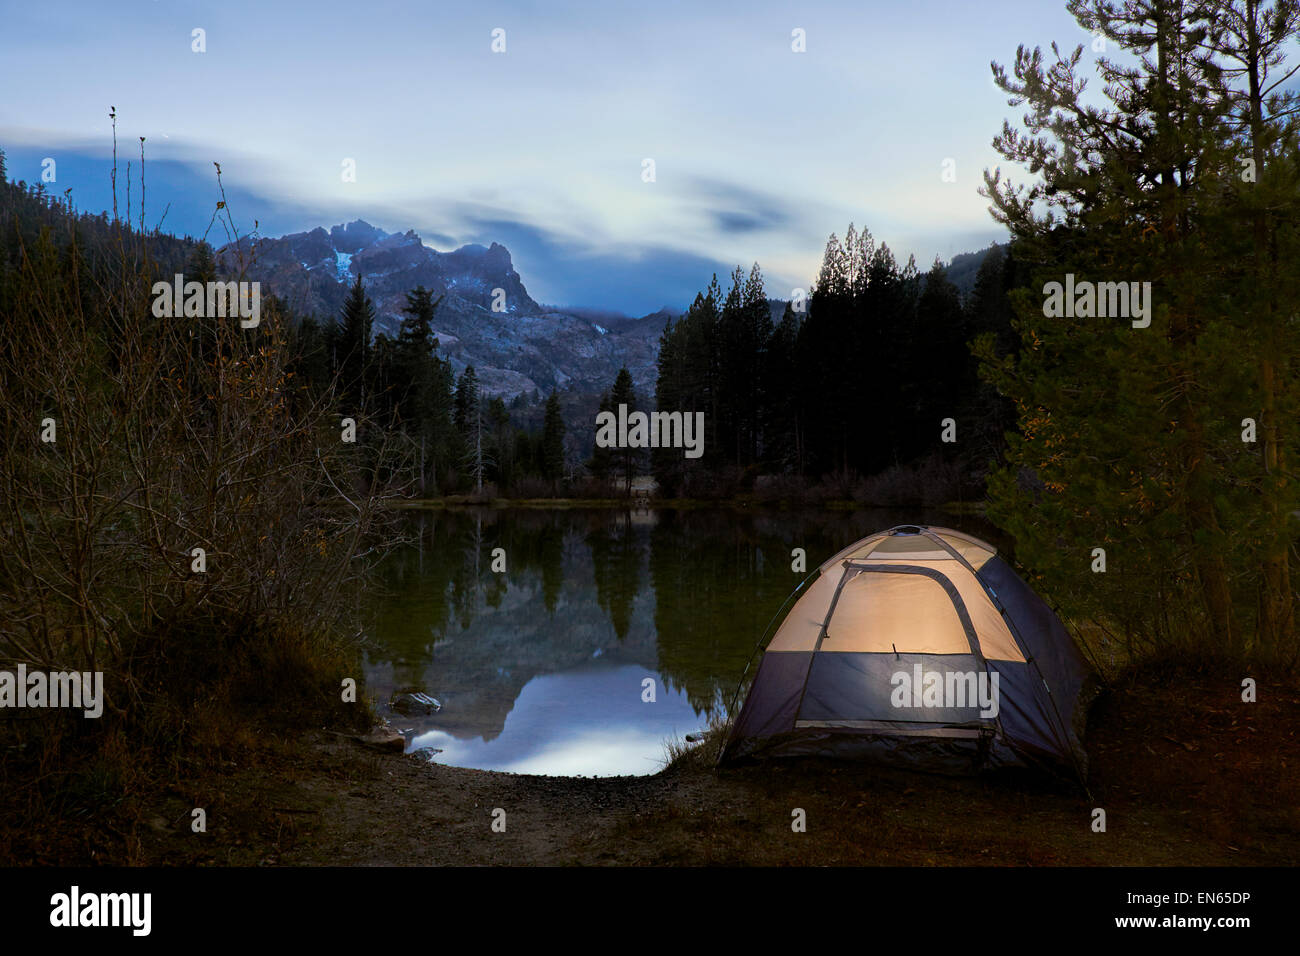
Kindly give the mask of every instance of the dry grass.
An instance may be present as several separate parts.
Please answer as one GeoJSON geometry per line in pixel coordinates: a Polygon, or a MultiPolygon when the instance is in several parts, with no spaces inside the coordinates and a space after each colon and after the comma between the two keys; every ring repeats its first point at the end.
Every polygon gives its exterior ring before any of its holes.
{"type": "Polygon", "coordinates": [[[730,724],[725,718],[716,715],[710,717],[706,729],[690,736],[699,735],[702,739],[691,741],[674,738],[664,741],[665,752],[664,769],[678,769],[687,768],[697,770],[711,769],[716,766],[726,739],[730,724]]]}

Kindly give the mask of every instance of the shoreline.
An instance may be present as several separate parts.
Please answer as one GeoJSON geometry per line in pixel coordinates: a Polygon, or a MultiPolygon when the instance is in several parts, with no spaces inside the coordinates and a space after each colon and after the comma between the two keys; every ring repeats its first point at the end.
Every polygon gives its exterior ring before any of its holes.
{"type": "Polygon", "coordinates": [[[976,777],[945,777],[865,764],[817,760],[779,761],[718,770],[685,760],[650,776],[586,778],[521,775],[432,764],[420,756],[378,754],[326,730],[266,739],[261,748],[216,765],[194,761],[189,775],[86,820],[59,819],[60,843],[22,859],[22,835],[9,822],[0,864],[229,866],[430,865],[1072,865],[1288,865],[1300,857],[1300,809],[1277,797],[1300,788],[1300,691],[1271,683],[1258,704],[1242,705],[1236,687],[1200,679],[1194,694],[1176,684],[1129,684],[1096,704],[1089,725],[1092,802],[1077,791],[1032,775],[1002,772],[976,777]],[[207,833],[191,833],[190,812],[199,805],[207,811],[207,833]],[[807,833],[793,833],[790,821],[793,809],[806,811],[807,833]],[[1106,809],[1108,833],[1092,832],[1092,812],[1106,809]],[[505,810],[506,832],[493,832],[493,810],[505,810]]]}

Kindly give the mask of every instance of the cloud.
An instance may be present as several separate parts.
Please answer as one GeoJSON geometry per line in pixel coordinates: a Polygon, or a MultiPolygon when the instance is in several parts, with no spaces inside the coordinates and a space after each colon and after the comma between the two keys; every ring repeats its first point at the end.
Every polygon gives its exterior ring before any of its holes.
{"type": "Polygon", "coordinates": [[[703,289],[716,271],[722,278],[736,265],[684,250],[653,244],[608,243],[597,237],[587,240],[505,215],[499,210],[462,208],[456,211],[466,230],[459,238],[465,242],[500,242],[511,251],[512,259],[531,296],[539,302],[559,305],[606,306],[634,315],[648,314],[666,305],[682,309],[703,289]]]}
{"type": "MultiPolygon", "coordinates": [[[[729,182],[716,176],[690,175],[663,184],[671,201],[658,239],[614,237],[581,207],[524,214],[499,201],[448,200],[438,196],[405,197],[400,204],[380,197],[363,202],[334,196],[325,201],[290,198],[275,185],[282,178],[271,165],[230,150],[218,154],[178,136],[166,143],[146,142],[146,225],[223,244],[229,237],[212,214],[221,195],[210,156],[221,155],[225,198],[240,230],[272,237],[362,219],[392,233],[414,229],[426,244],[443,252],[467,243],[505,244],[530,295],[545,304],[608,308],[639,316],[665,307],[685,308],[716,272],[723,283],[736,265],[746,269],[766,249],[770,257],[762,263],[769,296],[786,297],[794,287],[806,288],[812,276],[802,274],[803,259],[818,254],[830,229],[842,230],[849,216],[825,203],[729,182]]],[[[63,139],[36,130],[0,130],[10,177],[39,182],[43,157],[56,157],[58,180],[48,188],[58,195],[71,186],[76,208],[93,213],[112,209],[111,156],[102,145],[63,139]]],[[[943,248],[935,248],[913,227],[883,238],[896,247],[932,248],[946,257],[986,246],[994,231],[949,231],[943,248]]],[[[118,179],[119,209],[125,214],[126,164],[131,161],[132,219],[139,215],[139,163],[120,142],[118,179]]]]}
{"type": "Polygon", "coordinates": [[[745,234],[786,229],[798,220],[807,207],[797,205],[784,197],[706,176],[694,176],[688,180],[686,201],[697,207],[719,232],[730,234],[745,234]]]}
{"type": "MultiPolygon", "coordinates": [[[[724,278],[737,263],[662,243],[615,241],[574,213],[560,228],[532,222],[501,206],[484,202],[409,199],[400,205],[379,201],[362,206],[337,200],[313,203],[277,196],[269,169],[236,154],[221,161],[226,200],[239,230],[273,237],[362,218],[390,233],[415,229],[425,243],[443,252],[467,243],[501,243],[510,250],[514,264],[534,300],[551,304],[607,307],[638,316],[666,306],[684,309],[715,273],[724,278]]],[[[175,139],[163,147],[146,142],[146,225],[223,244],[229,237],[213,213],[221,195],[207,148],[175,139]]],[[[39,182],[43,157],[53,155],[57,161],[57,181],[48,188],[57,195],[70,187],[77,209],[95,214],[112,209],[111,158],[100,145],[55,139],[32,130],[0,132],[10,178],[39,182]]],[[[705,218],[722,230],[737,233],[776,228],[790,220],[790,210],[778,199],[716,180],[692,179],[684,197],[688,214],[699,201],[705,218]]],[[[139,161],[119,145],[118,211],[126,213],[126,162],[131,162],[132,217],[139,215],[139,161]]]]}

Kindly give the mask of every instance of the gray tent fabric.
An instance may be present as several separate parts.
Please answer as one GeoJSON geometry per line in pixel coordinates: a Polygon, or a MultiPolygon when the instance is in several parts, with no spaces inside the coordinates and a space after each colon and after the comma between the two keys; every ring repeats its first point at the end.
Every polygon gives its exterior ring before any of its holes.
{"type": "Polygon", "coordinates": [[[1087,757],[1081,740],[1093,675],[1058,617],[987,543],[950,529],[905,525],[870,536],[848,547],[822,566],[820,576],[792,607],[766,647],[741,710],[735,715],[719,762],[810,755],[881,760],[919,769],[959,773],[994,767],[1036,767],[1086,781],[1087,757]]]}

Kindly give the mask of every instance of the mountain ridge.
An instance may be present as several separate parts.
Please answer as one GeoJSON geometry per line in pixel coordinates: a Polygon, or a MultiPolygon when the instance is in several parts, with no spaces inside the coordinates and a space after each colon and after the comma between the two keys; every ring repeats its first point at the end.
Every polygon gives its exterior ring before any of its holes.
{"type": "MultiPolygon", "coordinates": [[[[541,305],[529,295],[508,249],[500,243],[468,243],[445,253],[427,246],[413,228],[394,234],[360,219],[305,231],[226,244],[216,254],[227,269],[240,264],[251,279],[262,281],[295,312],[328,322],[339,316],[349,288],[359,276],[376,309],[375,332],[394,336],[401,324],[406,293],[420,284],[442,298],[433,324],[442,354],[450,359],[457,374],[473,364],[485,394],[507,397],[566,388],[594,396],[609,388],[621,367],[629,368],[638,395],[649,397],[654,391],[659,336],[667,322],[682,313],[667,306],[639,318],[599,307],[541,305]]],[[[962,294],[968,294],[987,249],[955,256],[946,267],[962,294]]],[[[779,322],[785,302],[770,299],[773,323],[779,322]]]]}
{"type": "Polygon", "coordinates": [[[469,243],[447,253],[428,247],[414,230],[392,234],[359,218],[351,222],[295,233],[228,244],[216,252],[223,267],[242,262],[249,279],[262,281],[295,312],[329,322],[339,315],[349,288],[359,276],[376,309],[375,332],[394,336],[401,324],[406,293],[420,284],[442,298],[433,324],[441,352],[451,360],[457,373],[473,364],[485,394],[505,396],[570,388],[595,394],[609,387],[621,366],[627,366],[639,391],[652,388],[657,342],[664,321],[651,322],[659,313],[637,319],[626,317],[603,324],[585,316],[543,307],[529,295],[505,245],[469,243]]]}

